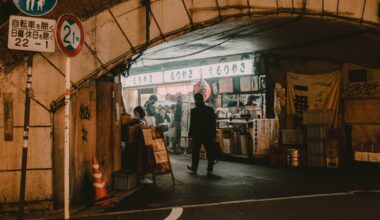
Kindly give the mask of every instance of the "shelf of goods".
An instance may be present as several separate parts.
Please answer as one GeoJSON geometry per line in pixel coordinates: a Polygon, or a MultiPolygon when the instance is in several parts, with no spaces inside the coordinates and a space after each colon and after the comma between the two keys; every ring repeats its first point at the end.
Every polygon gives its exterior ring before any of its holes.
{"type": "Polygon", "coordinates": [[[223,152],[232,156],[236,156],[240,157],[243,156],[247,157],[251,156],[256,157],[267,156],[270,152],[270,148],[274,143],[274,129],[275,119],[252,119],[250,120],[238,119],[226,120],[218,120],[218,123],[224,123],[232,127],[218,128],[217,138],[223,152]]]}

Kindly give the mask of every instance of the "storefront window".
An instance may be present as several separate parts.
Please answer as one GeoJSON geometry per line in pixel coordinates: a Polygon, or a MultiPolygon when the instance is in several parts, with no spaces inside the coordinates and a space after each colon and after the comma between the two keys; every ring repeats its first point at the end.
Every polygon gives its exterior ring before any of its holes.
{"type": "Polygon", "coordinates": [[[123,89],[123,96],[124,106],[127,113],[131,114],[133,113],[133,109],[137,106],[138,106],[138,90],[136,89],[132,89],[126,90],[128,89],[123,89]]]}

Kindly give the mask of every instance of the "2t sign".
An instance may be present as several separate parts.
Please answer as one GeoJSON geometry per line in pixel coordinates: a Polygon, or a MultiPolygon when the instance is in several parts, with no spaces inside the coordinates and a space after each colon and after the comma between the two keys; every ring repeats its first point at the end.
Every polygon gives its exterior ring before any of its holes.
{"type": "Polygon", "coordinates": [[[83,27],[80,21],[76,16],[72,15],[62,15],[59,19],[57,23],[57,27],[56,34],[57,43],[60,48],[67,56],[71,57],[77,55],[83,45],[84,39],[84,32],[83,27]]]}
{"type": "Polygon", "coordinates": [[[68,25],[65,25],[64,27],[64,31],[66,32],[65,36],[63,40],[66,45],[75,45],[77,41],[78,43],[80,39],[80,38],[75,36],[75,31],[72,31],[72,26],[68,25]]]}

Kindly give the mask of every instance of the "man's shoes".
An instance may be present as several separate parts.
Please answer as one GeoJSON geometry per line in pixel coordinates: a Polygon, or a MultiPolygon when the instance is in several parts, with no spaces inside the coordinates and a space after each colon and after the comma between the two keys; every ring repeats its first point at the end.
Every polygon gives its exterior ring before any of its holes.
{"type": "Polygon", "coordinates": [[[192,174],[196,174],[197,171],[190,166],[188,164],[187,167],[192,173],[192,174]]]}
{"type": "Polygon", "coordinates": [[[207,171],[207,175],[209,176],[213,176],[214,175],[212,170],[208,170],[210,171],[207,171]]]}

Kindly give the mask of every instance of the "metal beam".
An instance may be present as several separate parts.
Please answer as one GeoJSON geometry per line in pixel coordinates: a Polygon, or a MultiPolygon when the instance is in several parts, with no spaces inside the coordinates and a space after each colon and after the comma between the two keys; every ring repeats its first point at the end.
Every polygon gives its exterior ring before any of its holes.
{"type": "MultiPolygon", "coordinates": [[[[40,52],[38,54],[45,59],[45,62],[46,60],[49,64],[50,65],[55,69],[56,69],[61,76],[65,77],[65,74],[53,63],[44,55],[40,52]]],[[[72,86],[76,88],[76,86],[74,82],[72,80],[71,82],[72,86]]]]}
{"type": "Polygon", "coordinates": [[[160,37],[166,42],[165,36],[162,31],[153,13],[153,11],[151,7],[150,8],[150,12],[153,19],[160,33],[160,37]]]}
{"type": "Polygon", "coordinates": [[[222,15],[220,6],[218,0],[215,0],[216,4],[219,14],[219,19],[221,22],[222,18],[222,15]]]}
{"type": "Polygon", "coordinates": [[[126,40],[130,46],[131,50],[135,53],[136,51],[133,45],[122,28],[120,24],[117,20],[112,11],[109,7],[108,10],[108,11],[117,25],[120,31],[123,35],[126,40]]]}
{"type": "Polygon", "coordinates": [[[364,16],[366,5],[367,0],[364,0],[363,9],[362,8],[362,13],[360,21],[360,24],[362,24],[364,16]]]}
{"type": "Polygon", "coordinates": [[[189,20],[191,27],[193,28],[194,25],[193,22],[192,18],[185,3],[185,0],[182,0],[182,3],[183,5],[189,20]]]}
{"type": "Polygon", "coordinates": [[[340,2],[341,1],[337,0],[336,14],[337,16],[339,13],[339,6],[340,2]]]}
{"type": "Polygon", "coordinates": [[[250,0],[247,0],[248,11],[249,9],[248,13],[251,14],[251,9],[250,0]]]}
{"type": "Polygon", "coordinates": [[[107,71],[108,72],[109,70],[108,69],[101,60],[98,56],[96,51],[95,51],[90,47],[86,41],[84,43],[86,47],[90,50],[91,54],[100,64],[102,68],[103,69],[107,71]]]}

